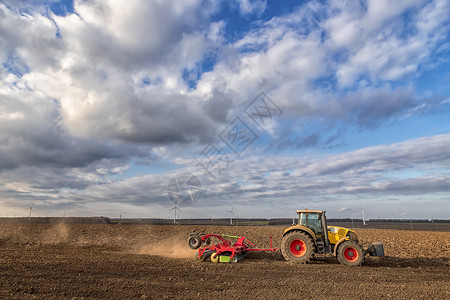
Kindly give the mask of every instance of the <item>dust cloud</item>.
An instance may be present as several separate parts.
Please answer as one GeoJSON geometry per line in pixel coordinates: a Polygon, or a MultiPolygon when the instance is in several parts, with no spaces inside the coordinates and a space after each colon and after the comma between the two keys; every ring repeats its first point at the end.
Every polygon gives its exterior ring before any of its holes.
{"type": "Polygon", "coordinates": [[[142,246],[137,249],[137,254],[144,254],[157,256],[161,256],[171,258],[182,258],[184,259],[189,258],[193,258],[197,250],[190,249],[186,243],[179,240],[165,240],[163,241],[155,242],[151,244],[147,244],[142,246]]]}
{"type": "Polygon", "coordinates": [[[43,232],[40,239],[42,243],[46,244],[50,244],[63,243],[68,242],[69,232],[67,225],[61,223],[51,227],[51,228],[43,232]]]}

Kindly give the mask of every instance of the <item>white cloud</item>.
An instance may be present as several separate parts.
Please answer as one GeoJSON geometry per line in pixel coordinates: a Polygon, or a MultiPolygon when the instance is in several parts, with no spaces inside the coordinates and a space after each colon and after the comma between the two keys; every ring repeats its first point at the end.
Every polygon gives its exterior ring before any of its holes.
{"type": "MultiPolygon", "coordinates": [[[[2,192],[11,204],[15,197],[28,200],[61,197],[64,204],[126,199],[131,204],[164,203],[165,180],[152,175],[120,179],[128,171],[133,160],[149,163],[155,160],[167,160],[181,168],[187,161],[180,156],[184,145],[204,145],[217,135],[227,121],[262,90],[268,93],[283,110],[283,118],[271,128],[272,133],[281,132],[274,148],[289,149],[331,145],[347,127],[357,126],[359,130],[372,129],[405,116],[414,116],[445,104],[440,98],[418,99],[413,88],[406,84],[389,84],[406,76],[414,76],[436,51],[444,51],[447,46],[440,44],[448,33],[449,1],[370,1],[366,3],[355,1],[308,2],[297,7],[293,12],[253,23],[249,32],[241,32],[236,40],[226,40],[227,24],[222,20],[211,21],[222,4],[218,1],[90,1],[75,1],[73,14],[57,17],[35,3],[7,1],[0,6],[0,182],[8,184],[2,192]],[[304,130],[310,120],[319,124],[314,132],[304,130]],[[156,190],[156,196],[148,196],[156,190]]],[[[218,197],[243,194],[253,203],[273,197],[291,197],[299,193],[320,197],[356,193],[403,193],[415,186],[414,193],[418,194],[433,190],[444,191],[449,177],[438,171],[434,177],[425,175],[410,181],[388,178],[378,181],[381,173],[439,162],[447,167],[448,158],[442,149],[447,146],[448,135],[385,147],[373,148],[323,158],[275,157],[278,162],[265,169],[257,167],[258,156],[252,157],[236,169],[247,183],[243,186],[233,177],[223,184],[211,184],[210,194],[218,197]],[[425,157],[425,147],[435,158],[425,157]]],[[[244,20],[251,15],[262,16],[267,8],[266,1],[235,1],[244,20]]]]}
{"type": "Polygon", "coordinates": [[[24,114],[21,112],[12,112],[8,113],[4,112],[0,112],[0,119],[13,120],[24,119],[24,114]]]}
{"type": "Polygon", "coordinates": [[[363,22],[366,27],[370,30],[377,30],[388,21],[401,14],[409,9],[419,7],[425,3],[425,0],[401,0],[393,2],[386,0],[369,0],[367,4],[367,12],[364,17],[363,22]]]}
{"type": "Polygon", "coordinates": [[[201,179],[204,191],[202,197],[196,205],[200,207],[211,207],[225,205],[233,198],[237,205],[258,205],[266,201],[278,207],[294,202],[301,195],[313,202],[350,196],[360,198],[379,199],[381,195],[415,196],[449,193],[450,174],[445,170],[450,168],[450,156],[448,150],[450,146],[450,134],[410,140],[395,144],[371,147],[349,152],[319,156],[281,155],[268,157],[264,154],[255,153],[231,163],[230,169],[215,181],[210,181],[193,161],[181,161],[180,169],[154,174],[134,176],[129,178],[120,178],[105,176],[123,172],[127,167],[103,168],[79,169],[69,172],[64,170],[27,168],[8,171],[0,182],[7,183],[0,191],[3,199],[7,199],[9,204],[13,202],[11,198],[28,200],[37,199],[46,204],[45,195],[81,205],[92,205],[96,203],[127,203],[131,205],[170,205],[167,195],[167,184],[174,175],[185,172],[192,173],[201,179]],[[394,174],[404,174],[400,178],[394,174]],[[71,189],[72,193],[67,193],[67,189],[71,189]]]}
{"type": "Polygon", "coordinates": [[[58,102],[61,122],[71,135],[81,137],[115,138],[159,143],[168,141],[195,142],[208,138],[214,131],[214,124],[202,107],[202,100],[188,95],[188,88],[181,75],[185,68],[192,69],[217,42],[221,23],[208,23],[209,15],[215,11],[217,5],[211,1],[186,1],[182,3],[164,3],[140,1],[136,0],[131,2],[75,1],[75,14],[64,16],[52,16],[54,21],[36,12],[22,16],[2,6],[5,34],[15,33],[4,38],[8,42],[3,52],[4,61],[9,52],[14,51],[30,67],[30,72],[23,75],[19,82],[36,93],[54,99],[58,102]],[[146,77],[152,80],[152,84],[146,88],[143,82],[146,77]],[[185,112],[181,118],[173,115],[176,110],[185,112]],[[180,131],[179,128],[188,129],[189,133],[180,131]],[[14,32],[13,27],[24,28],[14,32]],[[61,38],[55,36],[57,28],[61,38]],[[136,74],[141,74],[141,78],[136,78],[136,74]]]}
{"type": "Polygon", "coordinates": [[[265,11],[267,3],[267,0],[236,0],[239,6],[239,12],[243,15],[255,14],[259,16],[265,11]]]}
{"type": "Polygon", "coordinates": [[[331,45],[345,47],[349,51],[348,59],[338,67],[336,74],[339,84],[343,87],[351,86],[367,75],[368,78],[376,84],[381,80],[395,80],[416,72],[420,63],[424,62],[428,58],[439,42],[446,38],[448,28],[446,12],[450,7],[448,1],[432,1],[423,6],[423,1],[398,1],[388,4],[383,1],[370,1],[368,5],[367,13],[363,11],[363,7],[357,5],[357,10],[351,11],[346,9],[326,21],[325,26],[330,33],[331,45]],[[422,10],[415,11],[410,9],[424,6],[422,10]],[[410,16],[403,16],[404,12],[410,12],[410,16]]]}

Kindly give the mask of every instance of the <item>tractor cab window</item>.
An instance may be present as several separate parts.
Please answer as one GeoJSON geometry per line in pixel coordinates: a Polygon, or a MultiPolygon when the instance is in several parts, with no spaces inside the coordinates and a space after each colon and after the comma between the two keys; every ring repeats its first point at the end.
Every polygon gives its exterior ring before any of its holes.
{"type": "Polygon", "coordinates": [[[304,213],[300,213],[299,215],[298,224],[301,225],[308,227],[307,226],[307,218],[308,214],[304,213]]]}
{"type": "Polygon", "coordinates": [[[297,224],[305,226],[309,228],[315,232],[315,234],[323,234],[322,223],[322,214],[312,213],[300,213],[299,216],[299,223],[297,224]]]}

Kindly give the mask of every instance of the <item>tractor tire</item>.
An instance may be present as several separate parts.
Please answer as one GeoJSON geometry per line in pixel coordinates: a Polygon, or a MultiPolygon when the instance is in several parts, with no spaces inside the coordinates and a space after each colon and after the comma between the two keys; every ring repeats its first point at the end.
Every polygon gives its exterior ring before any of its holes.
{"type": "Polygon", "coordinates": [[[203,245],[208,246],[210,245],[211,241],[211,240],[209,237],[206,239],[205,240],[203,243],[203,245]]]}
{"type": "Polygon", "coordinates": [[[310,261],[313,257],[315,251],[315,247],[313,241],[309,236],[301,232],[295,231],[285,235],[282,239],[281,244],[281,252],[285,259],[290,262],[301,263],[306,263],[310,261]]]}
{"type": "Polygon", "coordinates": [[[351,240],[342,243],[339,247],[337,251],[337,258],[340,263],[347,266],[359,266],[364,261],[365,253],[363,249],[359,243],[351,240]]]}
{"type": "Polygon", "coordinates": [[[195,250],[196,249],[200,248],[202,241],[201,237],[197,234],[192,234],[194,235],[189,236],[188,240],[188,244],[190,248],[195,250]]]}

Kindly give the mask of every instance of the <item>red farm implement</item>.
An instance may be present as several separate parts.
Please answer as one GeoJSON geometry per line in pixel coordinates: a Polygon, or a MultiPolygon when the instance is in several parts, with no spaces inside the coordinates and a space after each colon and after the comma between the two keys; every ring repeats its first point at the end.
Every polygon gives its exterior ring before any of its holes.
{"type": "Polygon", "coordinates": [[[275,252],[279,250],[272,247],[272,238],[270,235],[270,248],[266,249],[261,249],[259,248],[245,237],[216,234],[194,233],[196,232],[190,234],[188,241],[189,247],[192,249],[199,249],[195,256],[198,261],[204,261],[208,258],[210,258],[212,262],[218,263],[219,262],[236,262],[242,259],[249,252],[260,252],[264,251],[275,252]],[[221,242],[211,245],[211,238],[216,238],[221,242]],[[204,248],[200,248],[203,244],[204,248]]]}

